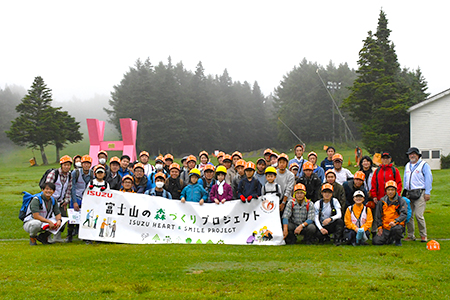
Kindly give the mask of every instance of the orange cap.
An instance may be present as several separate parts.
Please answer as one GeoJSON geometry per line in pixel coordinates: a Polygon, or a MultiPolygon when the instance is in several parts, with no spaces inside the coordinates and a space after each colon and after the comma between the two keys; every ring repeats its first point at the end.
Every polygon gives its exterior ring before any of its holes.
{"type": "Polygon", "coordinates": [[[222,151],[220,151],[217,156],[217,158],[222,157],[226,154],[222,151]]]}
{"type": "Polygon", "coordinates": [[[314,167],[312,163],[308,161],[306,161],[303,165],[303,170],[314,170],[314,167]]]}
{"type": "Polygon", "coordinates": [[[291,169],[295,167],[298,169],[299,167],[298,163],[294,162],[289,166],[289,170],[293,170],[291,169]]]}
{"type": "Polygon", "coordinates": [[[129,179],[133,182],[134,182],[134,178],[130,175],[126,175],[122,178],[122,182],[123,182],[127,179],[129,179]]]}
{"type": "Polygon", "coordinates": [[[297,147],[301,147],[304,151],[304,145],[302,144],[297,144],[296,146],[295,144],[294,151],[297,147]]]}
{"type": "Polygon", "coordinates": [[[284,159],[288,162],[289,162],[289,158],[287,154],[283,153],[282,153],[278,156],[278,160],[284,159]]]}
{"type": "Polygon", "coordinates": [[[294,187],[294,192],[295,192],[299,190],[306,191],[306,189],[305,185],[304,185],[301,183],[297,183],[294,187]]]}
{"type": "Polygon", "coordinates": [[[235,168],[239,166],[245,167],[246,162],[244,160],[240,159],[236,162],[235,168]]]}
{"type": "Polygon", "coordinates": [[[141,163],[136,163],[135,165],[134,163],[133,170],[136,170],[138,168],[142,168],[140,169],[145,170],[144,165],[141,163]]]}
{"type": "Polygon", "coordinates": [[[387,181],[385,185],[385,189],[387,189],[389,187],[393,187],[397,189],[397,183],[395,181],[391,180],[390,180],[388,181],[387,181]]]}
{"type": "Polygon", "coordinates": [[[82,164],[83,162],[87,162],[92,163],[92,159],[89,155],[85,155],[83,156],[82,156],[81,160],[82,164]]]}
{"type": "Polygon", "coordinates": [[[308,158],[312,155],[316,156],[316,159],[318,157],[317,153],[316,153],[313,151],[312,151],[308,154],[308,158]]]}
{"type": "Polygon", "coordinates": [[[245,166],[245,170],[250,169],[255,170],[255,164],[252,162],[250,161],[246,163],[245,166]]]}
{"type": "Polygon", "coordinates": [[[202,155],[206,155],[209,159],[209,155],[207,151],[202,151],[199,153],[199,157],[201,157],[202,155]]]}
{"type": "Polygon", "coordinates": [[[267,154],[271,154],[273,151],[269,148],[265,150],[263,154],[265,156],[267,154]]]}
{"type": "Polygon", "coordinates": [[[148,157],[150,157],[149,153],[146,151],[141,151],[139,155],[139,157],[143,156],[144,155],[148,157]]]}
{"type": "Polygon", "coordinates": [[[180,165],[177,163],[172,163],[169,167],[169,172],[171,169],[175,169],[174,168],[178,170],[179,171],[181,170],[180,165]]]}
{"type": "Polygon", "coordinates": [[[334,190],[334,189],[333,185],[329,184],[330,183],[326,183],[324,184],[323,184],[321,189],[322,191],[327,190],[335,191],[334,190]]]}
{"type": "Polygon", "coordinates": [[[203,170],[205,172],[206,170],[210,170],[214,172],[215,171],[215,167],[211,164],[207,163],[209,164],[206,164],[203,170]]]}
{"type": "Polygon", "coordinates": [[[332,173],[336,178],[336,174],[334,170],[332,169],[330,169],[326,171],[325,173],[325,177],[328,175],[326,174],[332,173]]]}
{"type": "Polygon", "coordinates": [[[194,161],[196,164],[197,160],[196,157],[193,155],[189,155],[186,161],[186,163],[191,162],[189,161],[194,161]]]}
{"type": "Polygon", "coordinates": [[[363,181],[365,180],[365,176],[364,172],[360,171],[357,171],[354,176],[354,179],[359,179],[363,181]]]}
{"type": "Polygon", "coordinates": [[[102,150],[98,152],[97,157],[101,154],[103,154],[107,157],[108,157],[108,153],[104,150],[102,150]]]}
{"type": "Polygon", "coordinates": [[[166,179],[166,175],[162,172],[159,172],[155,174],[154,178],[156,181],[156,178],[163,178],[164,181],[166,179]]]}
{"type": "Polygon", "coordinates": [[[105,171],[105,167],[103,165],[99,164],[98,165],[94,167],[93,171],[94,171],[95,174],[98,169],[103,169],[103,171],[105,171]]]}
{"type": "Polygon", "coordinates": [[[333,155],[332,160],[332,161],[339,160],[343,161],[343,156],[341,154],[337,153],[333,155]]]}
{"type": "Polygon", "coordinates": [[[236,151],[234,152],[233,152],[232,156],[231,154],[232,157],[237,156],[241,159],[242,159],[242,155],[241,152],[237,151],[236,151]]]}
{"type": "Polygon", "coordinates": [[[162,156],[158,156],[157,158],[156,156],[155,163],[159,161],[164,162],[164,157],[162,156]]]}
{"type": "Polygon", "coordinates": [[[60,160],[60,164],[67,163],[65,162],[70,162],[72,164],[73,162],[71,157],[67,155],[65,155],[61,157],[60,160]]]}
{"type": "Polygon", "coordinates": [[[119,158],[116,156],[112,157],[110,160],[110,164],[114,162],[118,163],[119,165],[120,163],[120,158],[119,158]]]}
{"type": "Polygon", "coordinates": [[[228,154],[225,154],[224,157],[223,161],[228,160],[231,162],[232,160],[232,156],[228,154]]]}
{"type": "Polygon", "coordinates": [[[171,156],[170,152],[168,155],[167,153],[164,157],[164,161],[168,159],[171,159],[173,162],[174,158],[172,154],[171,156]]]}

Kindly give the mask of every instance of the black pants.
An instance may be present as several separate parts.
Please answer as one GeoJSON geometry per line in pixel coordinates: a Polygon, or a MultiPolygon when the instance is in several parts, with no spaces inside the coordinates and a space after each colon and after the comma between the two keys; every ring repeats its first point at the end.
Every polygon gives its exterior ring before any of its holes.
{"type": "MultiPolygon", "coordinates": [[[[304,241],[307,242],[311,242],[312,238],[316,235],[317,227],[313,224],[309,224],[307,227],[303,228],[300,234],[304,236],[304,241]]],[[[288,234],[285,240],[286,244],[295,244],[297,240],[297,237],[294,232],[295,230],[299,225],[300,224],[296,224],[289,222],[288,227],[288,234]]]]}
{"type": "MultiPolygon", "coordinates": [[[[334,237],[335,241],[341,240],[343,232],[344,224],[343,220],[342,219],[338,219],[322,227],[328,231],[328,235],[330,234],[334,234],[334,237]]],[[[324,239],[327,235],[323,235],[320,230],[317,230],[317,236],[319,239],[319,241],[323,241],[324,239]]]]}
{"type": "Polygon", "coordinates": [[[396,225],[389,230],[385,229],[384,228],[382,234],[380,237],[377,233],[373,238],[373,242],[371,242],[375,245],[383,245],[391,243],[393,241],[400,240],[404,237],[403,236],[405,229],[402,225],[396,225]]]}
{"type": "MultiPolygon", "coordinates": [[[[356,235],[357,233],[353,230],[346,228],[344,231],[344,237],[348,239],[346,240],[350,243],[356,243],[356,235]]],[[[368,240],[370,236],[370,230],[365,231],[365,233],[368,240]]]]}

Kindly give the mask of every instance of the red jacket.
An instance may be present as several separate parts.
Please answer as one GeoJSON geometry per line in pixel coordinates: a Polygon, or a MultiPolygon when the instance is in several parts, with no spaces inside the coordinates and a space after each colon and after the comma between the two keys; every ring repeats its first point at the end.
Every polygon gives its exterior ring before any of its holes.
{"type": "Polygon", "coordinates": [[[401,176],[397,168],[393,167],[393,164],[387,165],[381,165],[374,173],[372,180],[372,187],[370,191],[371,198],[377,198],[379,201],[385,194],[385,183],[390,180],[394,180],[397,184],[397,191],[399,195],[401,195],[402,189],[402,181],[401,176]],[[395,175],[394,177],[393,168],[395,171],[395,175]]]}

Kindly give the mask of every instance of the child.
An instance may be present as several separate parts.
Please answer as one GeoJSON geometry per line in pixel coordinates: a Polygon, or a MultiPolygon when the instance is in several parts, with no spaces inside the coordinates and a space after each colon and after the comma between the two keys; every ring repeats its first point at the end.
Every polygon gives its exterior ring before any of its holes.
{"type": "Polygon", "coordinates": [[[266,166],[270,166],[271,165],[270,161],[271,163],[271,155],[273,151],[269,148],[265,150],[263,154],[266,164],[266,166]]]}
{"type": "Polygon", "coordinates": [[[144,193],[151,196],[157,196],[162,197],[168,199],[172,199],[172,197],[170,193],[163,188],[166,180],[166,176],[164,173],[160,172],[156,174],[155,175],[155,187],[150,190],[148,190],[144,193]]]}
{"type": "Polygon", "coordinates": [[[186,164],[187,168],[184,169],[180,176],[184,183],[187,184],[189,183],[190,177],[190,171],[195,168],[197,160],[195,156],[191,155],[189,155],[186,160],[186,164]]]}
{"type": "Polygon", "coordinates": [[[265,172],[266,166],[266,162],[264,158],[260,158],[257,160],[256,169],[257,169],[256,172],[254,176],[258,179],[262,186],[266,183],[265,172]]]}
{"type": "Polygon", "coordinates": [[[105,167],[100,164],[94,167],[94,178],[90,183],[89,187],[91,190],[95,188],[97,188],[103,191],[108,188],[109,188],[109,184],[105,181],[106,173],[105,167]]]}
{"type": "Polygon", "coordinates": [[[197,181],[199,180],[201,175],[199,170],[197,168],[193,168],[190,172],[189,174],[190,184],[185,187],[182,191],[181,196],[181,202],[184,203],[187,201],[192,202],[198,202],[201,206],[207,200],[208,196],[205,190],[201,184],[197,181]]]}
{"type": "Polygon", "coordinates": [[[370,229],[372,225],[373,219],[371,209],[368,209],[363,203],[365,199],[365,195],[363,191],[358,190],[354,192],[353,198],[354,204],[348,207],[345,214],[345,235],[348,241],[348,243],[354,246],[362,244],[366,244],[365,241],[369,239],[370,233],[370,229]]]}
{"type": "Polygon", "coordinates": [[[202,179],[203,183],[203,186],[207,193],[208,197],[207,202],[209,203],[213,201],[209,198],[209,197],[212,186],[214,185],[216,181],[214,178],[215,167],[211,164],[206,164],[204,167],[203,171],[203,175],[202,179]]]}
{"type": "Polygon", "coordinates": [[[202,173],[205,167],[208,163],[209,161],[209,157],[207,152],[205,151],[201,151],[199,154],[200,163],[197,168],[198,168],[202,173]]]}
{"type": "Polygon", "coordinates": [[[247,162],[245,165],[245,176],[240,182],[238,186],[238,196],[242,202],[248,201],[246,202],[250,203],[253,198],[258,198],[261,194],[261,185],[259,181],[255,178],[253,176],[255,172],[255,164],[252,162],[247,162]]]}
{"type": "Polygon", "coordinates": [[[220,151],[217,156],[218,166],[217,164],[216,168],[221,165],[223,165],[223,161],[225,154],[224,152],[220,151]]]}
{"type": "Polygon", "coordinates": [[[306,199],[306,188],[303,184],[299,183],[294,186],[294,198],[289,201],[284,211],[282,220],[283,226],[283,234],[286,244],[294,244],[297,240],[296,235],[304,235],[304,240],[305,244],[311,244],[312,240],[316,234],[316,228],[314,224],[315,211],[314,210],[313,204],[310,200],[306,199]]]}
{"type": "Polygon", "coordinates": [[[279,184],[274,182],[276,178],[277,174],[277,172],[275,168],[271,166],[270,166],[265,169],[266,182],[264,186],[262,186],[261,195],[266,195],[272,193],[276,195],[279,199],[281,201],[283,197],[281,190],[281,188],[279,184]]]}
{"type": "Polygon", "coordinates": [[[225,154],[222,162],[224,166],[225,166],[227,170],[227,174],[226,175],[225,180],[227,184],[231,185],[234,177],[236,173],[235,169],[232,166],[232,159],[231,155],[227,154],[225,154]]]}
{"type": "Polygon", "coordinates": [[[131,175],[127,175],[122,178],[122,188],[119,190],[122,192],[136,193],[134,183],[134,179],[131,175]]]}
{"type": "Polygon", "coordinates": [[[236,174],[233,179],[231,185],[233,192],[234,199],[237,199],[238,195],[238,186],[240,182],[244,177],[245,175],[245,170],[244,172],[246,162],[244,160],[240,159],[237,162],[236,160],[235,166],[236,174]]]}
{"type": "Polygon", "coordinates": [[[176,163],[173,163],[169,168],[170,175],[166,180],[164,188],[171,194],[173,200],[174,199],[180,199],[181,193],[184,187],[184,183],[182,179],[180,177],[180,165],[176,163]]]}
{"type": "Polygon", "coordinates": [[[224,203],[233,199],[233,194],[231,186],[225,182],[225,178],[227,171],[227,169],[223,166],[218,166],[216,171],[216,175],[217,179],[216,184],[212,186],[210,193],[209,198],[217,204],[224,203]]]}
{"type": "Polygon", "coordinates": [[[331,146],[329,146],[326,151],[327,155],[327,157],[321,162],[321,166],[324,170],[326,173],[326,171],[334,168],[333,159],[332,159],[335,153],[335,148],[331,146]]]}
{"type": "Polygon", "coordinates": [[[163,167],[165,171],[164,173],[167,174],[169,173],[170,166],[174,161],[174,156],[169,153],[164,156],[164,167],[163,167]]]}

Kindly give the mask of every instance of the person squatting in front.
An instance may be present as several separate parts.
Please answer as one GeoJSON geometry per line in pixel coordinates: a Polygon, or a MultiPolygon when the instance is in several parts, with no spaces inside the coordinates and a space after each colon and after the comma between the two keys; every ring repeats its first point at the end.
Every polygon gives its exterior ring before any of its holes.
{"type": "Polygon", "coordinates": [[[365,197],[364,192],[360,190],[356,190],[353,195],[353,200],[354,204],[349,206],[346,210],[344,219],[345,223],[345,238],[347,239],[348,243],[354,246],[359,245],[367,245],[366,241],[367,241],[370,236],[370,230],[372,225],[373,219],[371,209],[364,205],[365,197]]]}

